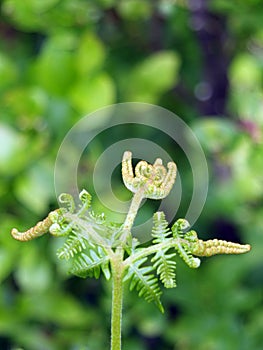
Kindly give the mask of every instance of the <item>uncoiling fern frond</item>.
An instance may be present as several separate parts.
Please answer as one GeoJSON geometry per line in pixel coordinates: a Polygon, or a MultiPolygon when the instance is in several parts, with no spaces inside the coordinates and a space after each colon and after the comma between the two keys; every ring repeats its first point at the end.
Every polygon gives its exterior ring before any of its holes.
{"type": "Polygon", "coordinates": [[[72,237],[67,241],[68,245],[73,247],[73,251],[66,252],[68,246],[64,246],[64,254],[73,256],[75,242],[78,246],[77,250],[79,252],[84,242],[88,240],[91,246],[98,244],[104,245],[110,247],[116,247],[118,244],[118,236],[121,231],[121,225],[117,224],[107,223],[104,213],[100,214],[95,214],[93,210],[91,210],[91,195],[86,190],[82,190],[79,196],[81,203],[79,204],[77,209],[72,196],[64,193],[59,197],[60,202],[66,205],[67,208],[63,208],[65,212],[63,218],[63,220],[58,223],[57,222],[51,226],[50,231],[53,235],[58,236],[70,235],[72,237]],[[83,237],[79,239],[79,245],[76,241],[76,236],[83,237]],[[74,238],[74,243],[70,241],[74,238]]]}
{"type": "Polygon", "coordinates": [[[177,168],[175,162],[169,162],[166,168],[158,157],[152,165],[143,160],[138,163],[134,171],[132,165],[132,153],[128,150],[123,155],[122,166],[122,176],[124,184],[134,195],[125,219],[122,224],[112,224],[106,222],[104,214],[95,214],[91,209],[91,196],[86,190],[82,190],[79,196],[80,203],[76,204],[72,195],[64,193],[60,195],[59,200],[64,206],[52,212],[43,220],[25,232],[20,232],[14,227],[11,232],[14,238],[21,241],[26,241],[40,236],[47,232],[56,237],[69,236],[62,247],[58,251],[58,258],[70,261],[71,265],[69,272],[82,278],[91,277],[99,278],[101,271],[108,280],[112,276],[111,350],[121,350],[121,323],[123,291],[122,285],[126,281],[130,281],[130,290],[136,289],[139,295],[149,302],[154,302],[160,310],[164,311],[160,300],[161,292],[159,279],[166,288],[176,287],[176,263],[173,259],[177,253],[190,268],[196,268],[200,265],[200,261],[197,257],[209,256],[217,254],[238,254],[250,251],[250,245],[245,245],[214,239],[206,241],[199,239],[196,232],[192,230],[190,225],[186,219],[178,219],[170,230],[163,212],[157,212],[153,217],[152,242],[148,245],[141,245],[138,239],[132,237],[132,229],[143,198],[161,199],[166,197],[170,192],[175,181],[177,168]]]}
{"type": "Polygon", "coordinates": [[[163,313],[163,309],[164,310],[160,300],[161,292],[158,282],[158,279],[153,274],[149,273],[153,271],[153,266],[141,266],[147,261],[146,257],[135,262],[129,266],[127,273],[124,278],[124,282],[130,280],[130,290],[137,289],[139,297],[144,297],[145,300],[149,302],[154,302],[163,313]]]}
{"type": "Polygon", "coordinates": [[[189,249],[189,244],[187,243],[182,243],[178,242],[178,243],[175,247],[179,255],[189,267],[194,268],[198,268],[200,265],[200,259],[196,257],[194,257],[189,249]]]}
{"type": "Polygon", "coordinates": [[[190,244],[191,240],[193,239],[184,232],[189,228],[190,228],[190,225],[187,220],[183,219],[178,219],[175,223],[171,228],[173,236],[177,241],[174,247],[180,256],[188,266],[192,268],[196,268],[200,266],[200,259],[193,256],[191,251],[190,250],[190,244]]]}

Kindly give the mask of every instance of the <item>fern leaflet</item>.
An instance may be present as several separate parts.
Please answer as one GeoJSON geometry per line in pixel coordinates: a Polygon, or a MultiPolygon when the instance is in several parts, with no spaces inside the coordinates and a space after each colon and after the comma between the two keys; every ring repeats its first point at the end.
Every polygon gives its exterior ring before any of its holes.
{"type": "Polygon", "coordinates": [[[153,258],[151,260],[154,264],[153,266],[156,270],[157,275],[161,276],[160,277],[161,282],[163,283],[166,288],[172,288],[176,287],[176,282],[175,278],[176,276],[175,271],[176,267],[176,263],[173,259],[176,255],[176,253],[166,254],[167,248],[166,251],[161,250],[157,252],[153,258]]]}
{"type": "Polygon", "coordinates": [[[163,242],[168,239],[169,236],[171,236],[171,232],[169,228],[168,227],[168,223],[165,218],[165,214],[162,212],[156,212],[153,217],[153,222],[152,235],[154,238],[153,243],[155,243],[155,244],[163,242]]]}
{"type": "Polygon", "coordinates": [[[77,276],[84,278],[89,277],[95,277],[97,280],[100,276],[100,272],[102,271],[106,279],[109,280],[111,276],[111,273],[109,267],[109,256],[107,255],[102,247],[99,246],[95,249],[89,249],[89,251],[80,253],[74,258],[73,264],[70,272],[77,276]]]}
{"type": "MultiPolygon", "coordinates": [[[[159,275],[162,282],[166,288],[171,288],[176,287],[175,275],[176,263],[173,259],[175,257],[176,253],[167,254],[167,251],[171,248],[166,248],[158,251],[151,260],[154,264],[153,266],[156,270],[157,275],[159,275]]],[[[165,218],[164,212],[158,212],[154,214],[153,221],[154,225],[152,231],[152,235],[154,238],[152,242],[156,244],[165,242],[169,240],[171,235],[171,231],[168,227],[168,223],[165,218]]]]}
{"type": "Polygon", "coordinates": [[[146,301],[150,302],[153,301],[157,306],[162,313],[164,310],[160,300],[161,291],[158,283],[158,279],[154,275],[149,273],[153,270],[153,266],[141,266],[146,262],[147,258],[145,257],[130,265],[127,273],[124,278],[124,281],[128,281],[130,278],[130,290],[136,289],[140,297],[144,297],[146,301]]]}
{"type": "Polygon", "coordinates": [[[74,232],[69,235],[69,236],[64,244],[62,248],[58,249],[57,254],[58,258],[63,259],[69,260],[69,259],[74,257],[76,254],[81,252],[86,249],[88,245],[93,246],[90,242],[88,243],[86,239],[74,232]]]}

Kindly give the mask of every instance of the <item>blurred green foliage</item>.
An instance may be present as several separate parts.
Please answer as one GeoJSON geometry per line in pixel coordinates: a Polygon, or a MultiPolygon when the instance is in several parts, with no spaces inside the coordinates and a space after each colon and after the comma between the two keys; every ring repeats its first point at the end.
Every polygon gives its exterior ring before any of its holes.
{"type": "MultiPolygon", "coordinates": [[[[57,206],[53,185],[53,169],[58,148],[68,130],[84,115],[106,105],[118,102],[135,101],[158,104],[175,112],[193,128],[206,153],[210,174],[210,184],[207,202],[195,228],[207,238],[214,237],[249,243],[253,246],[251,253],[241,257],[216,257],[204,261],[198,270],[192,271],[178,263],[178,288],[164,293],[165,316],[156,314],[154,306],[146,304],[134,294],[126,294],[124,321],[124,349],[229,350],[262,349],[263,339],[263,179],[262,174],[263,130],[263,55],[262,4],[261,0],[235,1],[215,0],[207,1],[139,0],[100,0],[96,1],[72,0],[1,0],[0,31],[0,221],[0,349],[13,349],[20,347],[27,350],[91,349],[98,350],[107,348],[110,317],[110,286],[103,282],[91,280],[85,281],[66,275],[64,267],[57,264],[55,252],[61,242],[46,237],[25,245],[15,241],[10,236],[11,227],[28,228],[57,206]]],[[[162,146],[170,152],[185,176],[182,209],[187,205],[191,185],[183,157],[175,146],[161,134],[139,127],[121,131],[123,137],[146,137],[159,140],[162,146]]],[[[97,157],[116,134],[112,131],[93,142],[88,167],[93,167],[97,157]]],[[[126,195],[120,182],[115,189],[122,197],[126,195]]]]}

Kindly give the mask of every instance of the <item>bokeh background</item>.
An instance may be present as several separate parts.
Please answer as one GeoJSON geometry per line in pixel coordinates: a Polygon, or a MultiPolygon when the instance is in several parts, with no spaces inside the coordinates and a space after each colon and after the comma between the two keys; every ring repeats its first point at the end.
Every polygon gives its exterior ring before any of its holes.
{"type": "MultiPolygon", "coordinates": [[[[206,154],[210,177],[209,192],[205,206],[195,228],[205,240],[213,237],[252,244],[252,252],[242,256],[219,256],[203,260],[200,269],[192,270],[177,262],[177,289],[163,291],[163,301],[166,311],[163,315],[153,306],[138,298],[137,293],[126,293],[123,322],[123,345],[125,350],[161,349],[166,350],[259,350],[263,348],[263,149],[263,52],[262,1],[258,0],[177,0],[45,0],[2,0],[0,19],[0,284],[0,349],[51,350],[99,350],[109,348],[109,335],[111,292],[110,285],[102,280],[83,280],[67,275],[64,266],[57,261],[56,250],[62,241],[46,236],[26,244],[14,241],[10,236],[10,228],[15,227],[25,229],[36,223],[57,206],[53,180],[54,163],[61,142],[69,129],[85,115],[109,104],[134,101],[151,103],[167,108],[181,117],[195,132],[206,154]]],[[[122,138],[141,137],[159,142],[180,166],[183,186],[183,197],[177,216],[183,215],[191,194],[191,177],[183,156],[171,140],[156,131],[139,127],[123,128],[102,133],[90,146],[86,164],[81,173],[88,183],[89,173],[104,148],[122,138]]],[[[113,175],[114,191],[122,198],[130,198],[117,170],[113,175]]],[[[148,216],[154,211],[156,204],[150,201],[144,212],[148,216]]],[[[102,209],[94,197],[95,208],[102,209]]],[[[92,192],[92,182],[86,186],[92,192]]]]}

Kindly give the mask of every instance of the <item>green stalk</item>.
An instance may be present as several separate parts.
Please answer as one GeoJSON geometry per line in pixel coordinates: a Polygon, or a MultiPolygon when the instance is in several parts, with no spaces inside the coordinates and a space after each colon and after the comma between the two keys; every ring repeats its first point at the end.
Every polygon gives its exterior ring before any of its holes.
{"type": "Polygon", "coordinates": [[[141,203],[144,198],[144,189],[142,189],[140,190],[134,194],[130,205],[129,210],[126,217],[123,227],[123,233],[120,239],[123,242],[124,246],[128,239],[131,234],[131,229],[133,225],[135,218],[139,209],[141,203]]]}
{"type": "Polygon", "coordinates": [[[122,314],[123,292],[122,282],[123,276],[122,257],[123,253],[121,248],[116,254],[115,259],[113,260],[111,265],[112,269],[112,302],[111,325],[111,350],[121,350],[121,334],[122,314]]]}
{"type": "MultiPolygon", "coordinates": [[[[112,299],[111,322],[111,350],[121,350],[121,335],[122,315],[123,293],[123,277],[124,267],[123,263],[124,251],[123,247],[118,247],[111,261],[112,277],[112,299]]],[[[141,202],[143,198],[143,191],[139,191],[133,196],[129,210],[127,214],[123,229],[123,233],[121,239],[124,245],[127,243],[127,240],[131,233],[131,228],[133,224],[141,202]]]]}

